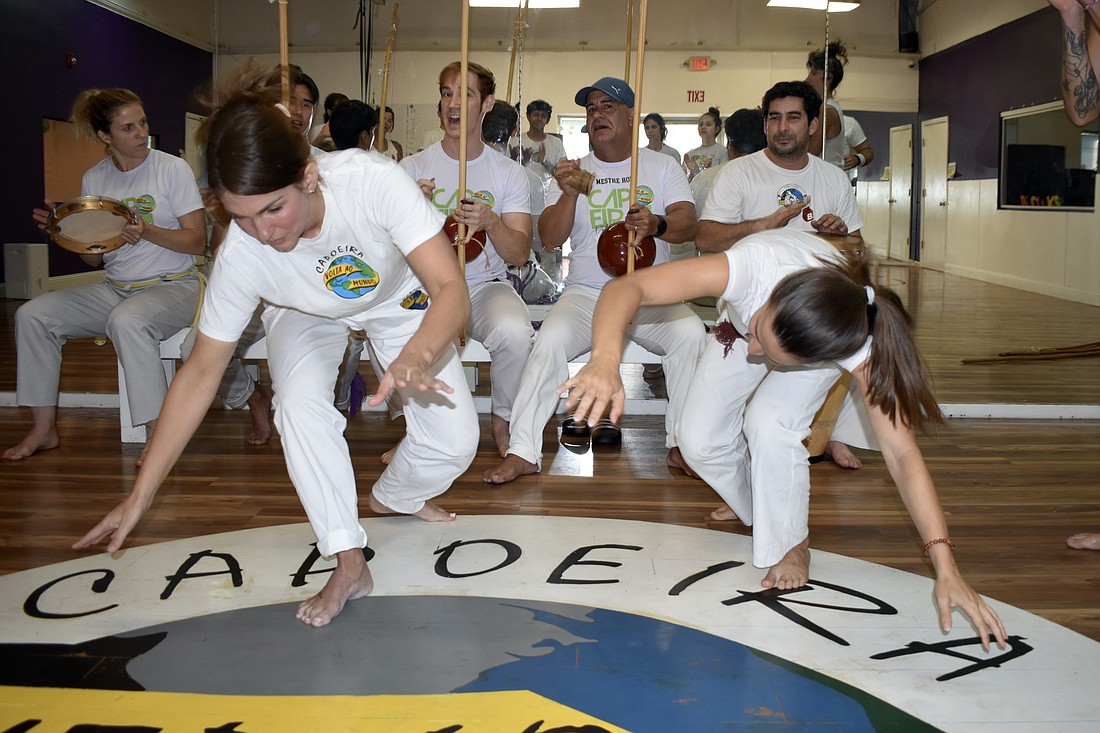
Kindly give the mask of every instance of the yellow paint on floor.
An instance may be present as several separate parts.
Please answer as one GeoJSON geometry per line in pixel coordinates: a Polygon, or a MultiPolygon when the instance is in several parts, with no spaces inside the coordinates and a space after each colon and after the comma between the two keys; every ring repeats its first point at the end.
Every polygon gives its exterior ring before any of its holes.
{"type": "Polygon", "coordinates": [[[599,725],[611,733],[630,732],[527,691],[414,696],[242,696],[14,687],[0,687],[0,731],[31,721],[42,721],[27,730],[33,733],[62,733],[78,725],[117,726],[140,726],[169,733],[197,733],[207,729],[259,733],[423,733],[461,726],[461,733],[520,733],[536,722],[545,721],[537,730],[548,731],[561,726],[599,725]]]}

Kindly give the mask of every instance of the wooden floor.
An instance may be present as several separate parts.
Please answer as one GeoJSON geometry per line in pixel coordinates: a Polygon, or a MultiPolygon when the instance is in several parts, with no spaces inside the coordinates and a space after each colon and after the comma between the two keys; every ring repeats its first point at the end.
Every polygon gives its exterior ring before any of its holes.
{"type": "MultiPolygon", "coordinates": [[[[1100,553],[1065,548],[1064,537],[1077,531],[1100,531],[1100,421],[956,420],[920,440],[947,512],[963,573],[979,591],[1100,640],[1100,553]]],[[[1100,340],[1100,309],[910,267],[887,267],[879,271],[915,312],[918,338],[943,403],[1100,404],[1100,359],[961,365],[961,358],[1039,347],[1065,346],[1100,340]]],[[[744,526],[707,523],[704,516],[718,501],[704,484],[670,472],[664,464],[662,420],[655,417],[627,417],[622,449],[577,455],[557,445],[554,420],[546,431],[547,471],[503,487],[487,487],[479,477],[495,462],[484,416],[481,449],[472,467],[439,502],[462,514],[542,514],[626,518],[746,533],[744,526]]],[[[117,410],[73,409],[61,411],[62,447],[19,463],[0,465],[0,574],[74,558],[68,546],[129,490],[139,447],[119,444],[117,410]]],[[[278,440],[260,448],[247,445],[248,415],[213,409],[132,539],[135,545],[189,536],[305,521],[281,459],[278,440]]],[[[925,575],[931,569],[879,456],[868,453],[863,470],[852,472],[825,463],[812,468],[811,546],[925,575]]],[[[117,389],[113,351],[86,341],[67,345],[62,385],[64,391],[112,392],[117,389]]],[[[375,412],[352,419],[347,432],[362,488],[380,474],[379,454],[398,440],[401,428],[375,412]]],[[[0,393],[15,388],[12,316],[19,301],[0,301],[0,393]]],[[[26,430],[28,414],[18,408],[0,408],[0,445],[13,445],[26,430]]],[[[636,367],[625,367],[631,397],[643,396],[651,390],[636,367]]]]}

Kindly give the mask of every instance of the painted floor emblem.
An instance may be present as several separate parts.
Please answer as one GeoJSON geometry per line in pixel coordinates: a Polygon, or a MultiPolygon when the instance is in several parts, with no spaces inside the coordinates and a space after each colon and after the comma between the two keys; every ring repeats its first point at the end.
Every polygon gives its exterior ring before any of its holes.
{"type": "Polygon", "coordinates": [[[799,731],[1096,731],[1100,726],[1095,680],[1100,644],[1018,609],[993,602],[1012,636],[1009,648],[985,653],[961,616],[948,636],[937,628],[928,579],[840,556],[815,551],[809,586],[790,592],[761,591],[746,536],[641,522],[541,517],[480,516],[437,525],[406,518],[366,519],[376,595],[350,603],[332,626],[313,630],[294,620],[294,605],[318,589],[331,565],[316,555],[308,525],[294,525],[161,543],[0,577],[0,731],[168,731],[448,733],[672,732],[738,730],[799,731]]]}

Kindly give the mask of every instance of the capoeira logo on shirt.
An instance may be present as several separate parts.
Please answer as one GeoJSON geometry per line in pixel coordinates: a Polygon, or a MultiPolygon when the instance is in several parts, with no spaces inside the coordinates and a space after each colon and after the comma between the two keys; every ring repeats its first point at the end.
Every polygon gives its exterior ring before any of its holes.
{"type": "MultiPolygon", "coordinates": [[[[451,193],[446,189],[437,189],[433,192],[432,203],[438,209],[449,216],[459,204],[459,199],[457,189],[451,193]]],[[[495,197],[490,191],[482,190],[475,192],[467,189],[465,199],[481,203],[491,210],[495,205],[495,197]]]]}
{"type": "MultiPolygon", "coordinates": [[[[613,225],[623,220],[630,204],[629,194],[629,187],[608,189],[595,188],[588,196],[589,218],[592,229],[599,230],[613,225]]],[[[636,190],[636,204],[643,206],[650,207],[654,200],[654,194],[652,188],[642,184],[636,190]]]]}
{"type": "Polygon", "coordinates": [[[777,194],[777,201],[780,206],[788,206],[794,204],[800,203],[806,199],[809,194],[796,184],[784,184],[779,190],[777,194]]]}
{"type": "Polygon", "coordinates": [[[379,283],[380,279],[377,273],[363,261],[352,255],[342,255],[332,260],[324,271],[323,275],[326,288],[345,299],[353,299],[361,297],[375,289],[379,283]]]}
{"type": "Polygon", "coordinates": [[[153,224],[153,213],[156,207],[155,198],[152,194],[145,194],[137,196],[122,199],[122,203],[141,217],[146,224],[153,224]]]}

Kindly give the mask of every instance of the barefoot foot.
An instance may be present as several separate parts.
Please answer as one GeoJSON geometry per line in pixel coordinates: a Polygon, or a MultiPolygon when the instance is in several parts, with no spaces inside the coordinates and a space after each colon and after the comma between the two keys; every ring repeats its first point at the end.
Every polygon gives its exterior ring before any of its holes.
{"type": "Polygon", "coordinates": [[[257,382],[254,390],[247,403],[249,407],[252,423],[252,431],[247,438],[247,442],[252,445],[261,445],[266,444],[272,435],[271,410],[273,395],[271,389],[257,382]]]}
{"type": "Polygon", "coordinates": [[[361,550],[357,548],[337,553],[338,565],[321,591],[298,606],[296,618],[309,626],[322,627],[331,622],[342,610],[347,601],[368,595],[373,589],[373,581],[361,550]]]}
{"type": "Polygon", "coordinates": [[[795,589],[806,585],[808,578],[810,555],[808,547],[808,537],[787,553],[776,565],[771,568],[760,583],[765,588],[775,588],[779,590],[795,589]]]}
{"type": "MultiPolygon", "coordinates": [[[[431,501],[426,501],[420,510],[411,513],[410,516],[415,516],[425,521],[432,522],[447,522],[454,521],[456,514],[443,509],[431,501]]],[[[381,514],[395,514],[399,513],[383,504],[375,497],[372,491],[367,498],[369,508],[376,513],[381,514]]]]}
{"type": "Polygon", "coordinates": [[[57,448],[59,444],[59,438],[56,428],[52,427],[44,432],[38,432],[33,430],[18,444],[4,451],[2,455],[4,460],[11,461],[17,461],[28,457],[38,452],[57,448]]]}
{"type": "Polygon", "coordinates": [[[739,519],[735,512],[731,508],[726,505],[722,505],[722,506],[714,510],[708,515],[710,520],[715,521],[726,521],[737,520],[739,519]]]}
{"type": "Polygon", "coordinates": [[[849,469],[858,469],[862,467],[862,462],[852,451],[847,444],[837,441],[830,441],[827,445],[825,451],[825,455],[829,456],[838,466],[849,469]]]}
{"type": "Polygon", "coordinates": [[[386,451],[381,455],[380,459],[383,465],[389,465],[401,444],[400,442],[386,451]]]}
{"type": "Polygon", "coordinates": [[[510,426],[508,421],[503,418],[496,415],[491,415],[491,431],[498,453],[501,458],[506,458],[508,454],[508,450],[510,439],[510,426]]]}
{"type": "Polygon", "coordinates": [[[1100,533],[1079,533],[1069,537],[1066,541],[1067,546],[1076,549],[1100,550],[1100,533]]]}
{"type": "Polygon", "coordinates": [[[700,479],[700,477],[687,463],[678,447],[674,447],[670,449],[666,459],[666,465],[671,468],[677,469],[681,471],[691,478],[700,479]]]}
{"type": "Polygon", "coordinates": [[[534,473],[536,469],[535,464],[527,461],[513,454],[506,456],[502,462],[495,467],[486,471],[483,475],[483,479],[486,483],[497,484],[507,483],[523,475],[534,473]]]}

